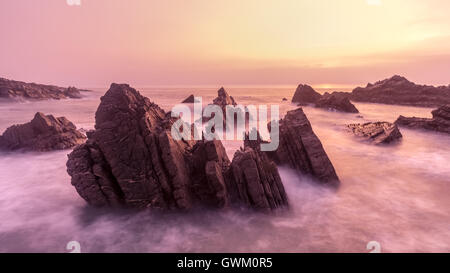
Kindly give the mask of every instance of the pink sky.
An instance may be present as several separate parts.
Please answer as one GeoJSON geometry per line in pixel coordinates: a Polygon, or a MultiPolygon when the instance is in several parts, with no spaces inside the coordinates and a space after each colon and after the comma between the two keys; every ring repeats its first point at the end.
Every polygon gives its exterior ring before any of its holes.
{"type": "Polygon", "coordinates": [[[149,85],[210,85],[253,84],[294,85],[299,83],[357,85],[382,79],[400,73],[418,83],[450,84],[450,30],[450,1],[446,0],[285,0],[281,1],[269,0],[157,0],[82,0],[81,6],[68,6],[65,0],[0,0],[0,76],[19,80],[86,87],[104,87],[113,82],[126,82],[136,86],[149,85]]]}

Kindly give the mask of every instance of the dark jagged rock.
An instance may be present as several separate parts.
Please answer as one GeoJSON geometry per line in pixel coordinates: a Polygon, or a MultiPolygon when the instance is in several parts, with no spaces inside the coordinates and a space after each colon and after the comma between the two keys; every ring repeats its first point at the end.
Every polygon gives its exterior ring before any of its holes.
{"type": "Polygon", "coordinates": [[[237,104],[232,96],[229,96],[228,94],[222,86],[218,91],[218,97],[217,97],[213,100],[213,104],[220,106],[224,111],[225,114],[225,109],[227,105],[236,106],[237,104]]]}
{"type": "Polygon", "coordinates": [[[402,138],[402,135],[396,124],[394,124],[387,122],[368,122],[370,123],[358,124],[351,124],[347,126],[354,134],[358,136],[366,139],[370,141],[375,144],[384,144],[393,142],[398,140],[402,138]]]}
{"type": "Polygon", "coordinates": [[[194,95],[190,95],[190,96],[186,98],[186,99],[181,102],[184,103],[195,103],[200,101],[195,100],[195,99],[194,95]]]}
{"type": "MultiPolygon", "coordinates": [[[[234,122],[236,128],[237,119],[242,119],[245,121],[250,119],[250,115],[247,111],[249,110],[245,107],[241,108],[235,106],[238,106],[237,102],[235,101],[233,97],[229,95],[222,86],[218,91],[218,95],[213,101],[212,105],[218,105],[222,111],[223,125],[223,130],[230,129],[226,122],[227,120],[227,106],[231,106],[235,107],[231,113],[234,114],[234,122]]],[[[212,113],[211,117],[203,117],[202,120],[203,122],[207,122],[214,118],[216,114],[212,113]]],[[[213,125],[212,130],[213,132],[215,129],[213,125]]]]}
{"type": "Polygon", "coordinates": [[[326,93],[322,95],[317,92],[310,86],[300,84],[297,89],[292,100],[293,103],[298,103],[299,105],[303,105],[314,104],[315,107],[330,110],[353,113],[359,113],[356,107],[350,102],[349,98],[348,93],[342,92],[333,92],[332,94],[326,93]]]}
{"type": "Polygon", "coordinates": [[[213,141],[199,141],[194,146],[191,153],[191,159],[189,160],[191,172],[192,187],[196,199],[200,200],[208,206],[221,208],[228,206],[230,202],[228,196],[225,173],[229,167],[230,163],[224,147],[220,141],[215,140],[213,141]]]}
{"type": "Polygon", "coordinates": [[[310,103],[315,103],[323,96],[317,92],[310,86],[308,85],[300,84],[297,88],[292,100],[293,103],[297,103],[301,105],[312,104],[310,103]]]}
{"type": "Polygon", "coordinates": [[[288,101],[288,99],[287,98],[283,98],[282,101],[288,101]]]}
{"type": "Polygon", "coordinates": [[[53,115],[47,115],[37,112],[31,122],[20,125],[13,125],[6,130],[0,138],[0,148],[7,150],[16,150],[20,149],[32,151],[45,151],[67,149],[83,143],[85,141],[86,137],[76,129],[76,126],[64,117],[55,118],[53,115]]]}
{"type": "Polygon", "coordinates": [[[284,118],[279,121],[279,146],[277,150],[273,152],[266,152],[269,157],[277,163],[281,165],[286,165],[297,170],[303,174],[308,175],[323,183],[338,184],[339,180],[334,168],[323,147],[319,139],[313,131],[309,121],[304,113],[302,107],[288,112],[284,118]]]}
{"type": "Polygon", "coordinates": [[[315,105],[315,107],[320,108],[331,110],[341,111],[342,112],[355,113],[359,113],[358,109],[355,107],[345,95],[339,95],[339,93],[333,93],[331,94],[322,96],[322,98],[317,101],[315,105]]]}
{"type": "Polygon", "coordinates": [[[275,163],[268,158],[266,154],[248,147],[247,147],[236,152],[231,165],[231,171],[232,179],[229,179],[229,190],[232,200],[236,199],[248,206],[263,210],[272,210],[288,206],[287,196],[275,163]]]}
{"type": "Polygon", "coordinates": [[[352,101],[390,104],[416,106],[429,107],[438,107],[446,104],[450,104],[450,86],[443,86],[437,87],[425,85],[418,85],[407,80],[406,78],[397,75],[390,78],[371,84],[369,83],[365,88],[359,87],[353,90],[350,96],[352,101]]]}
{"type": "MultiPolygon", "coordinates": [[[[233,168],[220,141],[194,141],[176,140],[172,137],[171,128],[175,121],[155,104],[127,85],[112,84],[108,92],[102,97],[100,105],[96,113],[96,121],[95,130],[88,132],[88,141],[74,150],[70,155],[67,163],[68,171],[72,178],[72,183],[80,195],[90,204],[97,206],[117,206],[141,208],[178,209],[186,210],[198,206],[221,208],[243,204],[251,208],[260,209],[261,199],[271,200],[273,192],[264,192],[264,196],[254,199],[255,185],[270,183],[270,179],[263,175],[259,177],[260,181],[235,180],[233,168]],[[236,184],[248,191],[235,195],[236,184]]],[[[260,166],[269,163],[261,159],[260,166]]]]}
{"type": "Polygon", "coordinates": [[[401,116],[397,119],[395,123],[400,126],[415,129],[422,129],[440,132],[446,133],[450,134],[450,104],[449,104],[432,111],[433,118],[427,118],[407,117],[401,116]]]}
{"type": "Polygon", "coordinates": [[[48,85],[45,85],[33,83],[28,83],[0,78],[0,98],[9,100],[14,99],[27,99],[34,100],[57,99],[65,99],[69,98],[76,99],[82,97],[81,92],[87,90],[81,90],[74,87],[70,87],[66,88],[48,85]]]}

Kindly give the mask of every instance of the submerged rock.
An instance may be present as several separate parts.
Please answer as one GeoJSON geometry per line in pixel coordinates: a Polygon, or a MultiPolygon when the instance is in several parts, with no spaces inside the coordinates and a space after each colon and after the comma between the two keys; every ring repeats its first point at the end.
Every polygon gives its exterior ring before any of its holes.
{"type": "Polygon", "coordinates": [[[16,150],[20,149],[32,151],[45,151],[67,149],[83,143],[86,138],[82,133],[77,130],[74,124],[64,117],[55,118],[53,115],[44,115],[43,113],[37,112],[31,122],[19,125],[13,125],[6,130],[0,138],[0,148],[7,150],[16,150]]]}
{"type": "Polygon", "coordinates": [[[284,118],[279,121],[279,146],[277,150],[272,152],[266,152],[268,156],[278,164],[282,165],[286,165],[298,171],[303,174],[308,175],[322,183],[339,184],[339,179],[334,168],[319,139],[313,131],[311,125],[302,108],[300,108],[288,112],[284,118]]]}
{"type": "MultiPolygon", "coordinates": [[[[274,184],[259,166],[270,165],[269,158],[260,158],[260,164],[254,170],[240,170],[245,176],[258,171],[260,177],[253,176],[251,182],[239,176],[238,166],[230,162],[220,141],[195,141],[175,140],[171,134],[171,127],[175,120],[168,115],[160,108],[128,85],[113,84],[102,99],[96,114],[95,130],[88,133],[88,141],[74,150],[69,156],[67,164],[68,172],[72,178],[72,183],[78,192],[89,204],[97,206],[118,206],[140,208],[179,209],[187,210],[197,206],[221,208],[242,205],[257,209],[266,209],[261,204],[266,200],[270,204],[275,193],[268,191],[260,192],[256,185],[274,184]]],[[[283,195],[284,204],[287,204],[287,197],[283,195]]],[[[270,205],[270,210],[280,206],[270,205]]],[[[275,177],[275,173],[271,170],[270,174],[275,177]]],[[[277,184],[279,190],[284,186],[277,184]]]]}
{"type": "Polygon", "coordinates": [[[303,84],[300,84],[297,88],[293,97],[292,101],[293,103],[297,103],[303,105],[314,103],[316,103],[322,96],[311,87],[311,86],[303,84]]]}
{"type": "Polygon", "coordinates": [[[449,104],[432,111],[433,118],[427,118],[407,117],[401,116],[397,119],[395,123],[400,126],[415,129],[422,129],[440,132],[446,133],[450,134],[450,104],[449,104]]]}
{"type": "Polygon", "coordinates": [[[418,85],[409,81],[406,78],[396,75],[390,78],[372,84],[368,84],[365,88],[359,87],[353,90],[351,94],[351,100],[355,101],[377,103],[404,105],[428,107],[438,107],[446,104],[450,104],[450,86],[443,86],[437,87],[425,85],[418,85]]]}
{"type": "Polygon", "coordinates": [[[337,93],[333,93],[328,95],[324,96],[316,102],[315,107],[320,108],[331,110],[341,111],[342,112],[355,113],[359,113],[358,109],[351,103],[347,96],[340,95],[337,93]]]}
{"type": "Polygon", "coordinates": [[[9,100],[14,99],[31,99],[35,100],[54,99],[64,99],[71,98],[75,99],[83,97],[82,96],[80,91],[87,91],[85,90],[81,90],[74,87],[64,88],[55,86],[38,84],[34,83],[28,83],[0,78],[0,98],[9,100]]]}
{"type": "Polygon", "coordinates": [[[354,134],[358,136],[369,140],[375,144],[384,144],[393,142],[398,140],[402,138],[402,135],[396,124],[394,124],[387,122],[368,122],[370,123],[358,124],[352,124],[348,125],[348,128],[351,129],[354,134]]]}

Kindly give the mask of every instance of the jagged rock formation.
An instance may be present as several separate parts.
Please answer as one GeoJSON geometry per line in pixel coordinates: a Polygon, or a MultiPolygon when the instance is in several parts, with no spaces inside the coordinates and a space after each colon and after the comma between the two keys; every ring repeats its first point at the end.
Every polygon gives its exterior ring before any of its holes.
{"type": "Polygon", "coordinates": [[[53,99],[82,98],[80,91],[87,91],[85,90],[81,90],[74,87],[64,88],[55,86],[38,84],[34,83],[28,83],[0,78],[0,99],[5,99],[9,100],[14,99],[29,99],[36,100],[53,99]]]}
{"type": "Polygon", "coordinates": [[[6,130],[0,138],[0,148],[7,150],[16,150],[20,149],[34,151],[45,151],[65,149],[71,148],[84,142],[86,138],[83,134],[76,129],[76,126],[64,117],[55,118],[53,115],[47,115],[37,112],[31,122],[20,125],[13,125],[6,130]]]}
{"type": "MultiPolygon", "coordinates": [[[[236,129],[238,119],[242,119],[245,121],[250,119],[251,115],[247,112],[248,110],[246,107],[242,108],[237,108],[238,105],[232,96],[229,95],[222,86],[218,91],[218,95],[213,101],[211,105],[215,105],[219,106],[222,111],[223,125],[223,131],[230,129],[234,129],[230,127],[227,123],[227,112],[226,110],[227,106],[232,106],[237,107],[233,110],[232,114],[234,114],[234,126],[236,129]]],[[[212,113],[211,117],[203,117],[202,120],[203,122],[207,122],[214,118],[216,114],[212,113]]],[[[215,131],[214,125],[210,131],[215,131]]]]}
{"type": "Polygon", "coordinates": [[[90,204],[97,206],[117,206],[141,208],[178,209],[188,210],[193,207],[202,206],[219,208],[244,205],[251,208],[269,210],[287,205],[287,200],[281,181],[276,180],[278,172],[277,168],[266,170],[261,168],[270,164],[269,158],[255,156],[250,150],[242,151],[244,155],[236,156],[231,165],[221,141],[194,141],[176,140],[172,137],[171,128],[175,121],[155,104],[127,85],[112,84],[110,89],[102,98],[96,114],[95,131],[88,132],[88,141],[74,150],[69,156],[67,164],[68,172],[72,178],[72,183],[80,195],[90,204]],[[253,155],[250,160],[247,154],[253,155]]]}
{"type": "Polygon", "coordinates": [[[315,91],[312,87],[308,85],[300,84],[297,88],[292,99],[292,102],[300,105],[304,105],[316,103],[322,96],[322,95],[315,91]]]}
{"type": "MultiPolygon", "coordinates": [[[[305,175],[307,175],[322,183],[335,185],[339,184],[339,179],[334,168],[319,139],[313,131],[309,121],[304,113],[302,107],[288,112],[284,118],[279,121],[279,148],[275,151],[265,152],[276,164],[288,166],[296,170],[305,175]]],[[[259,137],[257,141],[245,141],[245,146],[251,147],[257,149],[261,141],[259,137]]]]}
{"type": "Polygon", "coordinates": [[[300,84],[297,89],[292,100],[293,103],[297,103],[300,105],[314,104],[315,107],[330,110],[353,113],[360,113],[357,109],[350,101],[347,95],[342,92],[333,92],[332,94],[326,93],[322,95],[317,92],[311,87],[308,85],[304,85],[300,84]]]}
{"type": "Polygon", "coordinates": [[[402,135],[396,124],[394,124],[387,122],[371,122],[363,124],[351,124],[347,126],[354,134],[358,136],[366,139],[370,141],[374,144],[384,144],[393,142],[398,140],[402,138],[402,135]]]}
{"type": "Polygon", "coordinates": [[[342,112],[353,113],[359,113],[358,109],[352,104],[348,98],[348,97],[340,95],[340,93],[331,93],[333,94],[329,94],[325,95],[320,99],[316,102],[315,107],[320,108],[331,110],[334,110],[342,112]]]}
{"type": "Polygon", "coordinates": [[[267,155],[256,149],[246,147],[235,153],[231,166],[230,172],[233,174],[230,180],[229,191],[232,200],[238,200],[248,206],[257,208],[263,210],[271,210],[288,206],[287,196],[275,163],[269,159],[267,155]]]}
{"type": "Polygon", "coordinates": [[[213,104],[217,105],[221,107],[224,113],[225,113],[225,109],[227,105],[234,106],[238,105],[237,104],[232,96],[229,96],[228,94],[222,86],[218,91],[218,97],[217,97],[213,100],[213,104]]]}
{"type": "Polygon", "coordinates": [[[186,99],[181,102],[184,103],[195,103],[200,101],[195,100],[195,99],[194,95],[190,95],[190,96],[186,98],[186,99]]]}
{"type": "Polygon", "coordinates": [[[396,76],[371,84],[369,83],[365,88],[359,87],[353,90],[353,92],[349,95],[351,100],[355,101],[377,103],[404,105],[428,107],[439,107],[446,104],[450,104],[450,86],[442,86],[438,87],[423,85],[418,85],[401,76],[395,75],[396,76]]]}
{"type": "Polygon", "coordinates": [[[397,119],[395,123],[400,126],[415,129],[422,129],[440,132],[446,133],[450,134],[450,104],[441,107],[433,111],[432,112],[433,118],[427,118],[407,117],[401,116],[397,119]]]}

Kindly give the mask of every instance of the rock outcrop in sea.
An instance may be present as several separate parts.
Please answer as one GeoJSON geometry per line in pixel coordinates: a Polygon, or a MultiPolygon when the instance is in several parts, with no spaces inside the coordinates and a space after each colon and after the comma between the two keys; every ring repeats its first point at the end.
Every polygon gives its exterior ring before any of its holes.
{"type": "Polygon", "coordinates": [[[322,95],[315,91],[311,86],[304,84],[300,84],[297,88],[292,99],[292,103],[296,103],[300,105],[314,104],[315,103],[322,97],[322,95]]]}
{"type": "Polygon", "coordinates": [[[315,107],[324,109],[350,113],[359,113],[359,111],[350,101],[346,96],[341,93],[339,93],[335,92],[335,93],[323,95],[321,99],[320,99],[316,102],[315,107]]]}
{"type": "Polygon", "coordinates": [[[47,115],[37,112],[31,122],[19,125],[13,125],[6,130],[0,138],[0,149],[9,150],[44,151],[58,150],[71,148],[85,142],[86,138],[81,132],[79,132],[74,124],[64,117],[60,117],[56,118],[52,115],[47,115]]]}
{"type": "Polygon", "coordinates": [[[394,124],[387,122],[368,122],[370,123],[358,124],[350,124],[346,126],[357,136],[368,140],[374,144],[385,144],[390,143],[394,141],[397,141],[402,138],[402,134],[396,124],[394,124]]]}
{"type": "Polygon", "coordinates": [[[225,109],[227,105],[234,106],[238,105],[237,104],[233,97],[229,95],[223,87],[221,87],[218,91],[218,96],[213,100],[213,104],[217,105],[221,107],[224,113],[225,113],[225,109]]]}
{"type": "Polygon", "coordinates": [[[433,131],[446,133],[450,134],[450,104],[447,104],[433,111],[432,112],[432,119],[428,118],[408,117],[401,116],[397,119],[395,123],[400,126],[408,128],[429,130],[433,131]]]}
{"type": "Polygon", "coordinates": [[[81,197],[93,206],[113,206],[141,208],[188,210],[195,207],[206,207],[221,208],[239,206],[266,211],[288,206],[288,201],[276,165],[265,156],[251,149],[242,150],[237,152],[231,164],[220,141],[190,141],[173,139],[171,128],[175,120],[147,98],[141,96],[139,92],[125,84],[113,84],[102,98],[96,113],[95,131],[89,131],[87,143],[77,147],[69,156],[67,167],[73,184],[81,197]]]}
{"type": "MultiPolygon", "coordinates": [[[[263,152],[278,165],[285,165],[295,170],[304,175],[308,176],[321,183],[335,186],[339,184],[339,179],[333,166],[319,139],[313,131],[311,125],[302,108],[300,108],[288,112],[284,118],[279,121],[279,147],[274,151],[263,152]]],[[[260,148],[261,139],[258,134],[257,140],[249,140],[248,134],[244,143],[245,147],[250,147],[256,150],[260,148]]]]}
{"type": "Polygon", "coordinates": [[[82,96],[81,92],[86,91],[72,87],[65,88],[56,86],[39,84],[33,83],[28,83],[0,78],[0,99],[12,100],[16,99],[35,100],[58,99],[65,99],[69,98],[76,99],[81,98],[82,96]]]}
{"type": "MultiPolygon", "coordinates": [[[[249,110],[245,107],[239,108],[237,103],[233,97],[229,95],[225,89],[222,86],[218,91],[218,95],[213,101],[211,105],[215,105],[220,107],[222,115],[223,121],[223,130],[230,129],[234,129],[229,127],[227,124],[227,106],[234,107],[234,112],[229,112],[234,115],[234,123],[236,128],[237,119],[241,119],[245,121],[250,119],[251,115],[247,111],[249,110]]],[[[215,117],[215,112],[209,117],[203,117],[202,120],[203,122],[207,122],[215,117]]]]}
{"type": "Polygon", "coordinates": [[[195,103],[200,101],[195,100],[195,99],[194,95],[190,95],[190,96],[186,98],[186,99],[181,102],[184,103],[195,103]]]}
{"type": "Polygon", "coordinates": [[[292,102],[300,105],[304,105],[313,104],[315,107],[330,110],[352,113],[360,113],[357,109],[350,101],[347,95],[342,92],[333,92],[332,94],[326,93],[322,95],[317,92],[310,86],[301,84],[298,87],[293,97],[292,102]]]}
{"type": "Polygon", "coordinates": [[[401,76],[396,75],[391,78],[380,81],[373,84],[369,83],[365,88],[359,87],[353,90],[353,92],[349,94],[349,98],[354,101],[363,102],[377,103],[414,106],[427,107],[439,107],[446,104],[450,104],[450,86],[441,86],[437,87],[426,85],[418,85],[401,76]]]}

